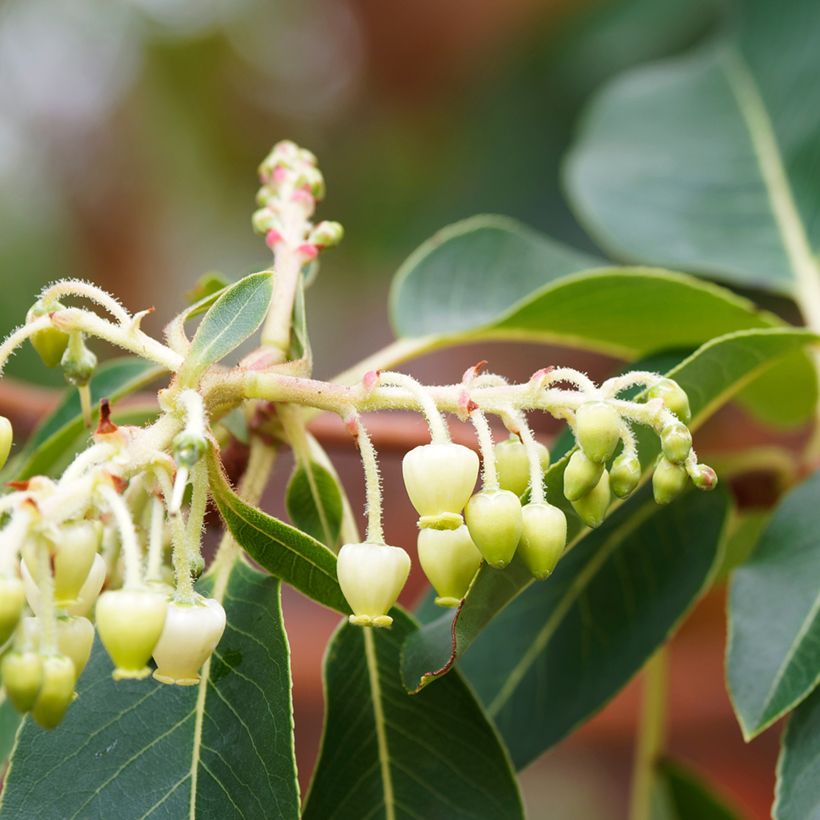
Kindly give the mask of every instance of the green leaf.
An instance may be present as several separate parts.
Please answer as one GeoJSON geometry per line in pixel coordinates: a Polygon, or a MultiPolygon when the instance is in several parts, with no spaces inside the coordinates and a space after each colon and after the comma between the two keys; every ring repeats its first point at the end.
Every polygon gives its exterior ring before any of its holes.
{"type": "Polygon", "coordinates": [[[567,554],[547,583],[532,585],[494,620],[462,662],[462,668],[504,737],[516,766],[521,769],[608,702],[621,689],[674,630],[712,579],[729,510],[727,495],[721,491],[708,494],[693,491],[669,506],[657,507],[647,486],[638,497],[621,507],[601,528],[589,534],[567,554]]]}
{"type": "MultiPolygon", "coordinates": [[[[645,268],[612,268],[550,240],[510,219],[483,215],[452,225],[420,247],[404,264],[397,275],[391,295],[391,318],[399,336],[419,338],[404,343],[402,359],[445,346],[483,339],[503,339],[560,344],[586,348],[629,360],[667,349],[692,349],[714,337],[746,328],[784,327],[779,319],[754,307],[753,303],[715,285],[665,270],[645,268]]],[[[817,402],[817,377],[812,364],[802,351],[798,351],[745,390],[740,397],[764,421],[786,425],[809,419],[817,402]]]]}
{"type": "Polygon", "coordinates": [[[230,573],[223,601],[227,614],[227,629],[199,686],[181,687],[159,684],[152,680],[113,682],[111,663],[98,641],[78,687],[79,697],[61,726],[47,733],[26,718],[17,742],[2,798],[0,817],[57,820],[94,817],[133,820],[146,817],[297,818],[300,810],[293,745],[288,645],[282,621],[279,581],[238,562],[230,573]]]}
{"type": "Polygon", "coordinates": [[[749,739],[765,729],[813,690],[820,679],[820,509],[820,472],[816,472],[787,495],[776,510],[751,557],[734,572],[729,594],[729,635],[727,653],[727,679],[735,710],[745,737],[749,739]]]}
{"type": "Polygon", "coordinates": [[[191,306],[195,306],[208,298],[218,296],[223,290],[231,285],[231,281],[221,273],[215,271],[211,271],[202,275],[196,282],[193,288],[185,294],[187,301],[191,306]]]}
{"type": "Polygon", "coordinates": [[[786,12],[765,0],[750,0],[739,6],[738,25],[727,27],[730,35],[684,56],[629,72],[607,84],[588,111],[579,140],[567,165],[568,189],[579,214],[593,235],[617,258],[663,265],[714,276],[727,281],[793,295],[817,290],[818,266],[814,255],[820,245],[820,225],[815,217],[820,198],[814,163],[820,143],[820,121],[815,78],[820,72],[820,51],[814,47],[813,35],[820,25],[820,6],[811,0],[795,0],[786,12]],[[795,88],[803,90],[803,105],[794,105],[795,88]]]}
{"type": "Polygon", "coordinates": [[[817,820],[820,816],[820,778],[818,774],[818,762],[820,758],[820,689],[816,689],[791,715],[782,742],[782,746],[777,768],[776,798],[773,813],[774,820],[817,820]]]}
{"type": "MultiPolygon", "coordinates": [[[[713,340],[668,373],[689,393],[693,417],[690,425],[694,431],[739,389],[778,360],[811,343],[817,343],[818,337],[804,330],[745,330],[713,340]]],[[[519,562],[515,561],[503,573],[483,566],[468,597],[454,616],[447,612],[422,628],[408,643],[403,660],[402,673],[405,685],[412,691],[445,674],[499,612],[532,583],[530,576],[519,562]]],[[[551,502],[563,508],[568,516],[568,542],[571,548],[589,535],[562,494],[563,473],[567,460],[566,456],[551,466],[545,477],[548,496],[551,502]]],[[[646,468],[657,452],[657,440],[641,442],[641,459],[646,468]]],[[[610,510],[614,512],[624,502],[615,502],[610,510]]]]}
{"type": "Polygon", "coordinates": [[[321,753],[304,809],[304,820],[333,820],[373,818],[388,820],[414,820],[418,818],[523,818],[523,809],[515,778],[501,742],[466,684],[456,675],[416,697],[408,696],[401,687],[398,670],[402,641],[417,628],[411,618],[396,608],[391,611],[394,621],[391,630],[368,630],[345,624],[336,632],[327,650],[324,669],[326,710],[321,753]]]}
{"type": "Polygon", "coordinates": [[[209,474],[212,495],[222,517],[234,538],[253,560],[273,575],[289,584],[307,596],[329,608],[342,613],[351,612],[336,578],[336,556],[331,550],[311,536],[245,503],[231,488],[216,454],[212,450],[209,454],[209,474]]]}
{"type": "Polygon", "coordinates": [[[4,689],[0,695],[0,768],[4,765],[8,758],[13,748],[16,733],[22,719],[7,697],[4,689]]]}
{"type": "Polygon", "coordinates": [[[195,381],[209,365],[221,360],[251,336],[261,324],[269,308],[272,292],[272,275],[269,271],[249,275],[222,292],[203,318],[194,336],[179,378],[188,383],[195,381]]]}
{"type": "Polygon", "coordinates": [[[343,506],[341,491],[335,478],[323,466],[311,461],[305,464],[297,466],[291,477],[286,490],[286,505],[287,511],[294,525],[332,549],[338,544],[342,524],[343,506]]]}
{"type": "Polygon", "coordinates": [[[731,820],[741,820],[741,815],[708,787],[700,777],[678,763],[665,759],[658,763],[654,773],[650,820],[731,820]]]}
{"type": "MultiPolygon", "coordinates": [[[[10,473],[18,480],[24,480],[38,474],[53,476],[59,474],[70,458],[87,445],[90,433],[84,426],[77,389],[71,388],[53,413],[39,426],[9,469],[10,473]]],[[[94,374],[89,384],[91,393],[94,421],[99,417],[99,401],[105,397],[114,402],[143,388],[166,372],[163,368],[141,359],[128,357],[111,360],[101,365],[94,374]]]]}

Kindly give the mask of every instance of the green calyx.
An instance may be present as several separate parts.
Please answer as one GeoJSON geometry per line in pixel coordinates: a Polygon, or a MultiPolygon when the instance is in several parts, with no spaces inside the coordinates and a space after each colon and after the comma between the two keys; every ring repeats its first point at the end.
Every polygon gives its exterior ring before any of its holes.
{"type": "MultiPolygon", "coordinates": [[[[33,334],[30,338],[31,343],[45,365],[50,368],[58,367],[69,343],[69,334],[50,326],[33,334]]],[[[45,305],[40,299],[27,313],[26,321],[30,322],[40,317],[61,310],[64,306],[58,301],[45,305]]]]}
{"type": "Polygon", "coordinates": [[[642,472],[640,462],[637,456],[633,453],[621,452],[613,462],[609,472],[610,485],[611,493],[620,498],[626,498],[634,491],[639,484],[642,472]]]}
{"type": "Polygon", "coordinates": [[[567,530],[567,522],[564,513],[558,508],[545,502],[531,502],[522,507],[522,534],[518,549],[518,553],[534,578],[541,580],[551,575],[566,546],[567,530]]]}
{"type": "Polygon", "coordinates": [[[652,480],[655,501],[659,504],[668,504],[684,490],[689,479],[686,469],[682,466],[668,460],[665,456],[661,456],[656,465],[652,480]]]}
{"type": "MultiPolygon", "coordinates": [[[[508,490],[520,496],[527,490],[530,480],[530,468],[529,459],[526,447],[517,436],[512,436],[494,445],[494,450],[499,484],[502,489],[508,490]]],[[[548,448],[540,443],[536,443],[542,472],[546,470],[550,463],[550,456],[548,448]]]]}
{"type": "Polygon", "coordinates": [[[586,402],[579,407],[576,413],[576,436],[580,447],[591,461],[598,463],[606,462],[612,455],[620,439],[620,416],[612,406],[602,401],[586,402]]]}
{"type": "Polygon", "coordinates": [[[607,471],[603,470],[598,482],[588,493],[572,502],[573,508],[586,525],[593,528],[600,526],[604,521],[611,499],[609,475],[607,471]]]}
{"type": "Polygon", "coordinates": [[[603,463],[591,461],[584,451],[579,449],[572,454],[565,469],[563,480],[564,494],[569,501],[576,501],[590,492],[598,483],[604,470],[603,463]]]}
{"type": "Polygon", "coordinates": [[[691,412],[688,397],[684,390],[673,379],[663,378],[651,387],[647,392],[647,399],[660,399],[667,408],[677,416],[680,421],[687,425],[691,418],[691,412]]]}
{"type": "Polygon", "coordinates": [[[516,494],[508,490],[484,490],[472,496],[466,505],[464,515],[470,536],[489,565],[498,568],[505,568],[512,559],[521,537],[522,529],[522,517],[520,500],[516,494]]]}

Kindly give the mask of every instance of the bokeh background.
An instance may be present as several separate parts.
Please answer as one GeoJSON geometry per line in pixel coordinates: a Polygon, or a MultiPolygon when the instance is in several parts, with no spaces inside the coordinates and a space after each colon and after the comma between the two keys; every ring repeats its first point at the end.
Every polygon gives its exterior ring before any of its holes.
{"type": "MultiPolygon", "coordinates": [[[[391,276],[412,249],[446,223],[480,212],[506,213],[581,249],[591,246],[563,201],[559,167],[586,100],[602,82],[626,67],[679,52],[721,25],[721,14],[709,0],[423,0],[412,3],[361,0],[3,0],[0,17],[0,329],[18,324],[42,284],[66,274],[87,277],[117,293],[132,309],[157,306],[145,328],[159,332],[199,276],[212,269],[233,278],[268,266],[269,252],[250,229],[258,163],[275,140],[289,137],[317,152],[329,186],[320,216],[343,221],[348,235],[341,247],[325,254],[319,279],[309,293],[309,319],[318,375],[329,377],[391,339],[386,302],[391,276]]],[[[672,655],[670,748],[723,790],[750,817],[767,817],[771,801],[777,729],[745,746],[723,689],[723,591],[706,599],[676,639],[672,655]]],[[[625,818],[638,689],[633,685],[592,722],[524,773],[523,784],[531,818],[625,818]]],[[[321,731],[321,652],[336,620],[293,594],[285,602],[293,648],[298,749],[303,787],[307,782],[321,731]]],[[[615,363],[569,351],[498,346],[439,353],[412,366],[426,380],[451,380],[480,357],[516,379],[556,359],[604,375],[615,363]]],[[[413,548],[414,514],[400,492],[399,456],[385,454],[388,540],[413,548]]],[[[360,468],[351,448],[332,452],[356,505],[362,501],[360,468]]],[[[48,385],[60,382],[26,351],[14,359],[9,374],[48,385]]],[[[265,503],[277,512],[289,465],[285,456],[265,503]]],[[[710,435],[731,442],[734,426],[724,419],[710,435]]],[[[422,593],[421,580],[415,577],[407,601],[422,593]]],[[[556,428],[545,425],[539,432],[548,440],[556,428]]]]}

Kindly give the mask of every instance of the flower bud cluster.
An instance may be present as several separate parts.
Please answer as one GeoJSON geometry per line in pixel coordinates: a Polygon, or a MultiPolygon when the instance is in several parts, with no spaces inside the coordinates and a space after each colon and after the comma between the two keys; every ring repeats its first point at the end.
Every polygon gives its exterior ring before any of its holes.
{"type": "MultiPolygon", "coordinates": [[[[192,571],[199,561],[200,520],[189,525],[182,510],[171,511],[172,499],[184,491],[180,477],[207,475],[200,462],[207,446],[199,396],[180,395],[167,416],[147,429],[114,426],[104,404],[101,421],[90,447],[80,454],[57,481],[40,476],[14,484],[14,491],[0,498],[0,642],[2,682],[10,701],[46,729],[58,725],[75,696],[75,685],[89,659],[96,632],[114,664],[114,679],[143,678],[152,672],[161,683],[189,685],[199,682],[199,670],[215,649],[225,628],[225,613],[220,603],[192,591],[192,571]]],[[[0,419],[0,457],[5,460],[11,445],[11,428],[6,419],[0,419]]]]}
{"type": "MultiPolygon", "coordinates": [[[[690,417],[687,395],[674,381],[652,374],[632,374],[610,380],[597,388],[582,374],[562,369],[551,379],[573,383],[575,391],[553,389],[549,370],[539,371],[528,386],[511,386],[498,376],[476,376],[477,368],[461,385],[450,388],[425,388],[402,374],[367,375],[363,403],[372,409],[379,406],[378,381],[385,387],[384,406],[402,406],[397,389],[406,389],[412,402],[425,413],[433,440],[405,454],[402,467],[406,492],[419,517],[418,559],[437,594],[436,604],[457,608],[466,595],[482,563],[502,571],[517,555],[536,580],[549,577],[568,544],[566,513],[545,498],[544,474],[550,462],[549,451],[533,437],[521,410],[541,409],[568,420],[578,444],[564,465],[563,494],[583,523],[594,528],[603,522],[614,497],[625,499],[640,485],[643,472],[631,423],[643,423],[658,433],[661,450],[651,478],[657,503],[669,503],[690,481],[703,490],[716,486],[714,470],[697,462],[687,421],[690,417]],[[461,420],[471,419],[476,427],[482,459],[469,447],[450,441],[440,413],[454,405],[461,420]],[[496,413],[512,432],[509,438],[494,444],[483,412],[496,413]],[[617,398],[619,391],[642,381],[649,389],[635,402],[617,398]],[[482,468],[483,488],[474,491],[482,468]],[[450,396],[460,390],[456,402],[450,396]]],[[[401,548],[359,544],[344,547],[339,557],[338,578],[355,614],[350,621],[363,625],[390,625],[389,610],[397,599],[410,568],[409,558],[401,548]]]]}

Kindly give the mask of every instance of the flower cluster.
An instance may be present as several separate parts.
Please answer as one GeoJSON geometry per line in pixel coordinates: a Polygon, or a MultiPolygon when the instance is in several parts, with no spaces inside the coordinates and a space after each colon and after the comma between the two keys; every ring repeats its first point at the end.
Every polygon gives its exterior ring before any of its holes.
{"type": "MultiPolygon", "coordinates": [[[[638,487],[643,472],[631,423],[645,423],[659,435],[661,448],[652,477],[655,501],[668,504],[691,481],[701,489],[711,489],[717,482],[713,469],[697,461],[688,427],[690,416],[688,397],[676,382],[653,373],[635,372],[608,380],[598,388],[583,374],[566,368],[537,371],[528,385],[509,385],[500,377],[480,372],[484,363],[467,371],[461,384],[429,390],[402,373],[369,374],[365,379],[371,405],[374,385],[406,389],[428,419],[432,441],[408,451],[403,460],[403,477],[409,499],[419,515],[418,559],[437,596],[437,605],[456,608],[465,597],[482,563],[502,571],[517,554],[535,579],[545,579],[552,573],[567,545],[567,517],[562,509],[546,500],[544,476],[551,458],[546,447],[536,441],[522,411],[530,407],[546,410],[569,423],[578,445],[567,461],[563,475],[563,494],[584,524],[595,528],[602,523],[614,496],[623,500],[638,487]],[[472,449],[451,441],[435,395],[458,394],[457,414],[474,425],[482,458],[472,449]],[[511,435],[495,445],[483,407],[499,415],[511,435]],[[617,398],[622,391],[637,385],[645,386],[644,395],[635,402],[617,398]],[[483,469],[481,490],[474,492],[481,465],[483,469]],[[561,382],[570,384],[571,391],[554,387],[561,382]]],[[[353,611],[351,623],[370,626],[390,626],[388,611],[397,599],[410,571],[410,558],[402,548],[383,545],[380,521],[365,543],[344,545],[338,557],[339,582],[353,611]]],[[[368,484],[378,489],[378,474],[363,452],[368,484]]],[[[383,393],[382,402],[396,406],[397,396],[383,393]]],[[[370,506],[381,503],[371,489],[368,493],[370,506]]]]}

